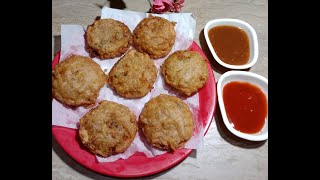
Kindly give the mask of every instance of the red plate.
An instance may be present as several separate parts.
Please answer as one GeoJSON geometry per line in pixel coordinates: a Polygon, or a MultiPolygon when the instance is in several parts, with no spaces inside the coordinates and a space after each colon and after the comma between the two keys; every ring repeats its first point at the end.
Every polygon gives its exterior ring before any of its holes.
{"type": "MultiPolygon", "coordinates": [[[[52,133],[60,146],[61,146],[66,153],[83,166],[99,173],[110,176],[126,178],[140,177],[152,175],[163,171],[175,166],[191,154],[192,150],[188,149],[180,149],[175,151],[175,153],[166,153],[152,158],[148,158],[142,153],[138,152],[126,160],[120,159],[114,162],[102,163],[97,162],[96,157],[90,153],[80,145],[77,134],[77,130],[73,129],[56,126],[52,126],[52,133]]],[[[200,115],[205,127],[204,132],[206,133],[211,124],[216,105],[216,84],[214,75],[210,64],[200,47],[194,42],[190,47],[190,50],[199,52],[206,60],[209,68],[209,78],[207,83],[199,92],[199,97],[200,115]]],[[[59,63],[60,55],[60,51],[55,57],[52,63],[52,69],[59,63]]]]}

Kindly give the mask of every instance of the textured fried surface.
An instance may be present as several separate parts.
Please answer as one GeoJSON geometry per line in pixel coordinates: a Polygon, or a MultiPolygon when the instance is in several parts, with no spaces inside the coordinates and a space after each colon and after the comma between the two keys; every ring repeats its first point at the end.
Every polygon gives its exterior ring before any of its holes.
{"type": "Polygon", "coordinates": [[[127,52],[112,68],[109,74],[109,85],[120,95],[126,98],[139,98],[145,96],[152,89],[156,79],[158,71],[154,63],[147,54],[138,52],[138,51],[132,49],[127,52]]]}
{"type": "Polygon", "coordinates": [[[176,34],[174,28],[175,22],[171,22],[164,18],[152,16],[151,15],[147,18],[144,18],[137,26],[132,33],[134,34],[133,41],[135,47],[138,51],[147,53],[150,57],[155,59],[163,57],[167,55],[171,50],[174,44],[176,38],[176,34]]]}
{"type": "Polygon", "coordinates": [[[102,19],[95,21],[92,25],[88,26],[86,33],[86,39],[88,47],[89,53],[101,59],[108,59],[120,56],[128,50],[131,45],[133,41],[132,33],[128,27],[123,23],[119,21],[111,19],[102,19]]]}
{"type": "Polygon", "coordinates": [[[173,151],[182,146],[192,137],[193,125],[194,125],[193,118],[192,114],[187,104],[186,104],[180,99],[176,97],[162,94],[148,101],[144,107],[140,115],[139,120],[139,125],[148,143],[152,146],[160,150],[173,151]]]}
{"type": "Polygon", "coordinates": [[[90,111],[86,114],[80,119],[80,125],[79,134],[81,141],[92,153],[105,157],[115,154],[122,153],[130,146],[134,139],[138,128],[136,122],[136,118],[135,114],[130,111],[128,107],[122,105],[114,102],[104,100],[100,102],[98,106],[90,111]]]}
{"type": "Polygon", "coordinates": [[[196,92],[206,84],[208,79],[208,68],[205,60],[198,52],[185,50],[181,50],[175,52],[168,57],[164,62],[161,67],[161,73],[167,83],[173,87],[178,91],[183,94],[189,96],[193,93],[196,92]]]}
{"type": "Polygon", "coordinates": [[[77,55],[73,55],[58,64],[55,68],[52,73],[52,93],[55,98],[61,102],[68,105],[75,106],[87,106],[95,104],[97,98],[101,89],[107,81],[107,77],[98,64],[91,59],[87,57],[77,55]]]}

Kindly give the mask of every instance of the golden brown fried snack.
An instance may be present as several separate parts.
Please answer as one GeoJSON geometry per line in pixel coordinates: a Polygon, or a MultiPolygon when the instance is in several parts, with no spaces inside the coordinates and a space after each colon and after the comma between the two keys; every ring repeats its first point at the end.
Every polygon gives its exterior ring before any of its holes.
{"type": "Polygon", "coordinates": [[[148,143],[152,146],[160,150],[173,151],[181,147],[192,137],[193,127],[194,125],[193,116],[187,104],[186,104],[180,99],[176,97],[162,94],[148,101],[144,107],[140,115],[138,124],[142,131],[148,143]]]}
{"type": "Polygon", "coordinates": [[[114,65],[109,73],[109,85],[120,95],[126,98],[139,98],[145,96],[152,89],[156,79],[158,71],[154,63],[147,54],[138,52],[137,50],[130,50],[114,65]]]}
{"type": "Polygon", "coordinates": [[[130,146],[134,139],[138,128],[136,122],[136,118],[135,114],[130,111],[128,107],[114,102],[104,100],[99,103],[97,107],[91,110],[80,119],[80,123],[79,134],[81,141],[92,153],[105,157],[115,154],[122,153],[130,146]]]}
{"type": "Polygon", "coordinates": [[[95,104],[97,98],[101,89],[107,81],[107,77],[98,64],[91,59],[90,58],[78,55],[71,55],[63,61],[58,64],[55,68],[52,73],[52,93],[55,98],[65,104],[72,106],[87,106],[95,104]]]}
{"type": "Polygon", "coordinates": [[[205,60],[198,52],[186,50],[179,50],[170,55],[164,62],[161,66],[161,73],[165,80],[167,84],[171,85],[173,87],[179,92],[188,96],[195,92],[196,92],[206,84],[208,79],[208,68],[205,60]]]}
{"type": "Polygon", "coordinates": [[[123,23],[119,21],[112,19],[101,19],[96,21],[91,25],[87,27],[86,35],[87,47],[90,54],[101,59],[108,59],[120,56],[127,51],[130,47],[133,41],[132,33],[128,27],[123,23]]]}
{"type": "Polygon", "coordinates": [[[176,37],[176,35],[174,27],[176,23],[168,21],[167,19],[150,15],[148,18],[144,18],[136,27],[133,32],[134,36],[133,37],[133,42],[135,47],[138,51],[147,53],[150,57],[155,59],[163,57],[167,55],[171,50],[174,44],[176,37]]]}

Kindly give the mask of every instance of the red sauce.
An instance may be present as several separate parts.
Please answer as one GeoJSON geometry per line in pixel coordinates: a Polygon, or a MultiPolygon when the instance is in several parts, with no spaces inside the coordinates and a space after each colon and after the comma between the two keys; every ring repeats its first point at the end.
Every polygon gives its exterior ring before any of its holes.
{"type": "Polygon", "coordinates": [[[248,63],[250,54],[250,49],[249,40],[248,36],[245,31],[237,27],[231,26],[216,26],[218,27],[211,28],[208,33],[209,39],[218,57],[224,62],[228,64],[235,65],[243,65],[248,63]]]}
{"type": "Polygon", "coordinates": [[[223,89],[223,99],[226,111],[227,116],[230,122],[236,130],[240,131],[240,132],[253,134],[259,132],[263,128],[267,114],[268,110],[267,106],[267,100],[266,96],[260,88],[255,85],[249,83],[233,81],[225,85],[223,89]]]}

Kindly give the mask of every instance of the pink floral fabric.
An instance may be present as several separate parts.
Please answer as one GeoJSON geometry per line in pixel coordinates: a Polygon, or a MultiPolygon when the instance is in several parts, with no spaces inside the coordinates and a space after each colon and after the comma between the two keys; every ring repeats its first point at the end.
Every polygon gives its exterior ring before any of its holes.
{"type": "Polygon", "coordinates": [[[184,4],[184,0],[154,0],[152,5],[151,12],[154,13],[161,14],[167,12],[173,12],[177,13],[181,11],[181,7],[182,8],[184,4]]]}

